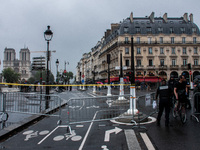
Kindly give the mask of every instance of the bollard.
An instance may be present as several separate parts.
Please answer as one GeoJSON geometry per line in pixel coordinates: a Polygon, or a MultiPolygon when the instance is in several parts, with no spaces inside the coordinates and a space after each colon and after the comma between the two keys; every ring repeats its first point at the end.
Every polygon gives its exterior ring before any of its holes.
{"type": "Polygon", "coordinates": [[[120,91],[118,100],[125,100],[124,95],[123,97],[124,93],[124,89],[123,82],[123,78],[120,78],[120,91]]]}
{"type": "Polygon", "coordinates": [[[134,115],[138,113],[138,110],[136,108],[136,99],[135,86],[130,86],[130,107],[128,111],[126,112],[129,114],[134,114],[134,115]]]}
{"type": "Polygon", "coordinates": [[[111,86],[109,85],[106,87],[108,88],[107,92],[107,96],[112,96],[111,91],[111,86]]]}

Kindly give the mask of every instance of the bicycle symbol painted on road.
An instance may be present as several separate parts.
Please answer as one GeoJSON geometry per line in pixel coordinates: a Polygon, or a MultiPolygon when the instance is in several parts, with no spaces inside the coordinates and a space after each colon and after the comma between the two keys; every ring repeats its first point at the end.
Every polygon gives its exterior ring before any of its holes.
{"type": "Polygon", "coordinates": [[[34,132],[33,130],[30,130],[26,131],[22,134],[27,136],[26,137],[24,140],[24,141],[28,141],[30,139],[38,136],[39,135],[45,135],[49,133],[49,132],[50,131],[46,130],[39,132],[39,133],[38,135],[38,131],[36,131],[34,132]]]}
{"type": "Polygon", "coordinates": [[[71,139],[73,141],[78,141],[82,139],[82,137],[78,135],[77,136],[74,129],[73,131],[72,129],[71,134],[67,133],[66,134],[57,136],[52,139],[55,141],[60,141],[64,139],[65,137],[66,139],[67,140],[71,139]]]}

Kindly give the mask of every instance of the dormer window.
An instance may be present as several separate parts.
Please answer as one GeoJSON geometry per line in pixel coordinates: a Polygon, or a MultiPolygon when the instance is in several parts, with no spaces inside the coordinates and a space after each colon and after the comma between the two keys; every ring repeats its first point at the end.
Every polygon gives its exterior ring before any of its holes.
{"type": "Polygon", "coordinates": [[[124,27],[124,33],[128,33],[129,32],[129,28],[128,27],[124,27]]]}

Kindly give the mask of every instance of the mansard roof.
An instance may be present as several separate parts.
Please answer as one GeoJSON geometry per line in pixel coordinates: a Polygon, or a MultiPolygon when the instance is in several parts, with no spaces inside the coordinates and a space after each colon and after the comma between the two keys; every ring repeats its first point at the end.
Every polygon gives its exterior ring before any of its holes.
{"type": "Polygon", "coordinates": [[[153,23],[149,17],[145,17],[143,18],[133,18],[133,22],[132,23],[130,18],[125,19],[120,25],[118,31],[119,35],[126,34],[124,33],[133,34],[138,34],[138,30],[140,30],[139,34],[145,35],[150,33],[149,32],[150,29],[151,33],[149,34],[154,34],[155,35],[161,33],[159,30],[162,30],[162,33],[165,34],[171,34],[170,28],[173,28],[173,33],[178,35],[183,34],[182,29],[184,30],[184,34],[188,34],[189,35],[193,34],[194,27],[196,31],[195,33],[199,35],[200,35],[200,32],[198,26],[194,23],[190,21],[187,21],[187,22],[182,18],[184,17],[176,18],[167,18],[167,22],[165,22],[163,18],[159,17],[160,18],[154,18],[153,23]],[[126,30],[126,32],[124,28],[128,28],[126,30]]]}

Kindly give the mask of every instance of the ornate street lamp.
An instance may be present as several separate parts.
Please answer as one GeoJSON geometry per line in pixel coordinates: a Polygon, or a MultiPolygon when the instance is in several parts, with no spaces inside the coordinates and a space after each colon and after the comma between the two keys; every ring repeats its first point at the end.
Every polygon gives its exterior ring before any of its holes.
{"type": "Polygon", "coordinates": [[[46,81],[46,95],[45,100],[46,98],[45,107],[47,110],[49,107],[49,98],[51,98],[47,95],[49,95],[49,85],[48,87],[49,83],[49,40],[50,42],[53,36],[53,32],[50,30],[50,26],[47,26],[47,29],[44,33],[44,37],[47,42],[47,66],[46,81]]]}
{"type": "Polygon", "coordinates": [[[56,62],[57,72],[56,77],[57,77],[56,81],[58,84],[58,70],[59,60],[57,58],[56,62]]]}

